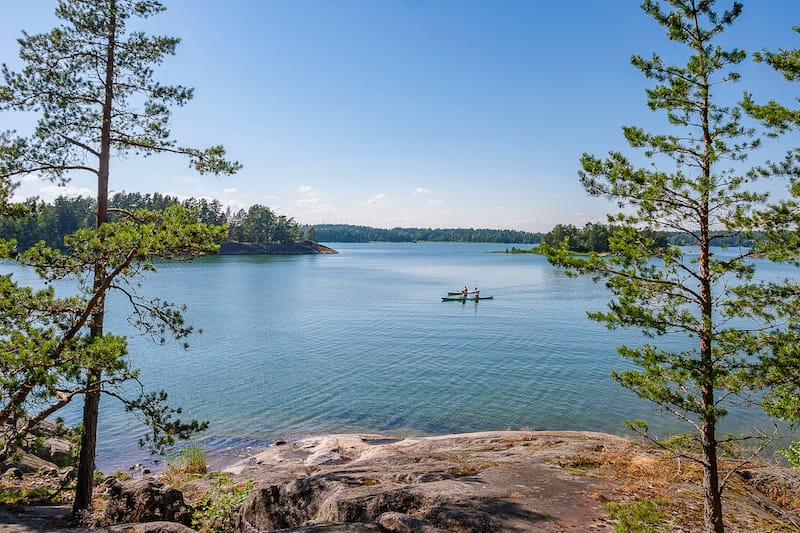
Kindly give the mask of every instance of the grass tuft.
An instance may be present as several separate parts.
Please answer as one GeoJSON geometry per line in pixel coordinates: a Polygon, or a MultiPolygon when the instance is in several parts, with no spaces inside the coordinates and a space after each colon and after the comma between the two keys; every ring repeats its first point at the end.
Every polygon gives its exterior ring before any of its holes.
{"type": "Polygon", "coordinates": [[[183,447],[180,452],[168,458],[167,463],[169,470],[174,473],[196,474],[201,475],[207,473],[208,462],[202,447],[196,440],[194,442],[183,447]]]}

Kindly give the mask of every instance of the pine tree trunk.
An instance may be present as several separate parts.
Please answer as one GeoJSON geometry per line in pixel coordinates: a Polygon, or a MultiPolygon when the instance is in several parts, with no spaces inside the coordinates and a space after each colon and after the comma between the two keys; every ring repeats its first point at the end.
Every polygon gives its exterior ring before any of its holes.
{"type": "Polygon", "coordinates": [[[724,533],[724,528],[722,512],[721,489],[720,491],[717,458],[717,446],[714,421],[702,425],[702,444],[704,459],[702,487],[704,494],[704,516],[705,532],[710,533],[724,533]]]}
{"type": "MultiPolygon", "coordinates": [[[[91,510],[93,489],[102,372],[95,369],[88,369],[88,386],[84,401],[83,428],[75,500],[73,506],[73,513],[91,510]]],[[[116,22],[116,0],[108,0],[109,14],[105,69],[105,91],[103,103],[98,176],[96,227],[99,229],[108,219],[108,186],[110,170],[111,136],[111,119],[113,106],[114,60],[117,27],[116,22]]],[[[105,297],[101,295],[92,318],[90,335],[95,338],[103,335],[105,297]]],[[[102,284],[105,273],[103,265],[96,264],[94,276],[94,291],[103,291],[102,284]]]]}
{"type": "MultiPolygon", "coordinates": [[[[701,326],[699,355],[701,370],[702,419],[701,436],[703,460],[704,524],[707,533],[724,533],[724,529],[717,457],[715,383],[716,366],[714,361],[712,345],[713,333],[713,307],[711,257],[711,242],[710,199],[712,184],[712,169],[714,146],[709,118],[710,102],[710,85],[704,51],[701,45],[697,50],[701,67],[700,86],[702,97],[700,108],[701,127],[703,134],[704,150],[699,184],[701,188],[701,198],[698,216],[700,234],[698,263],[701,299],[701,326]]],[[[692,3],[696,41],[698,44],[704,42],[703,33],[700,27],[696,6],[692,3]]]]}
{"type": "MultiPolygon", "coordinates": [[[[76,491],[73,506],[73,514],[91,510],[92,504],[94,477],[96,462],[96,451],[100,396],[101,396],[101,373],[91,369],[88,373],[87,391],[84,395],[83,424],[76,485],[76,491]]],[[[95,338],[103,335],[104,308],[104,298],[101,298],[98,304],[98,310],[92,317],[92,323],[90,329],[90,335],[95,338]]],[[[95,291],[99,290],[102,279],[96,271],[94,283],[95,291]]]]}
{"type": "MultiPolygon", "coordinates": [[[[94,390],[85,394],[83,414],[83,421],[84,425],[82,434],[75,497],[73,505],[73,514],[91,510],[92,504],[95,463],[96,440],[100,393],[94,390]]],[[[97,378],[93,375],[90,379],[97,385],[97,378]]]]}
{"type": "Polygon", "coordinates": [[[704,523],[706,533],[724,533],[718,470],[716,427],[717,415],[715,411],[715,364],[713,360],[712,340],[713,326],[710,256],[710,249],[708,213],[708,202],[704,201],[701,211],[701,237],[698,262],[701,285],[701,330],[699,353],[701,376],[701,398],[703,410],[701,432],[701,440],[703,460],[704,523]]]}
{"type": "Polygon", "coordinates": [[[704,200],[701,210],[700,224],[699,271],[701,290],[701,330],[699,352],[699,357],[701,376],[701,400],[703,410],[701,432],[701,440],[703,459],[704,522],[706,533],[724,533],[718,470],[716,427],[717,415],[715,411],[715,366],[712,347],[713,329],[713,299],[711,287],[712,273],[710,267],[710,249],[708,207],[708,201],[704,200]]]}

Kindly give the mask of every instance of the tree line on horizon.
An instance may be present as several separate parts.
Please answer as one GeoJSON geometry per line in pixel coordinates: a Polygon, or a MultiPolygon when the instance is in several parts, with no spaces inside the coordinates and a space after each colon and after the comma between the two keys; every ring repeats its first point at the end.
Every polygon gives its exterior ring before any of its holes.
{"type": "MultiPolygon", "coordinates": [[[[213,226],[228,225],[227,240],[254,243],[290,242],[304,238],[315,241],[356,243],[369,242],[473,242],[535,244],[541,241],[545,234],[513,230],[458,228],[443,229],[419,228],[400,228],[384,229],[364,226],[335,224],[301,225],[292,218],[276,214],[268,207],[257,204],[236,211],[222,206],[218,199],[192,198],[181,200],[177,197],[159,193],[119,192],[109,198],[110,219],[122,216],[116,211],[130,211],[141,209],[160,211],[170,206],[178,205],[193,210],[198,221],[213,226]]],[[[35,198],[28,201],[34,207],[27,216],[0,220],[0,238],[16,240],[18,249],[23,252],[41,240],[49,247],[60,248],[64,247],[64,237],[79,229],[89,227],[94,223],[96,204],[94,199],[81,196],[75,197],[60,196],[51,202],[37,202],[35,198]]]]}
{"type": "Polygon", "coordinates": [[[323,242],[361,243],[372,242],[449,242],[482,243],[509,243],[534,244],[541,241],[543,234],[539,233],[505,229],[443,228],[406,228],[398,227],[387,229],[356,225],[338,224],[318,224],[313,226],[317,240],[323,242]]]}
{"type": "MultiPolygon", "coordinates": [[[[290,242],[303,239],[325,242],[414,242],[419,241],[442,242],[485,242],[534,244],[540,242],[544,234],[512,230],[460,228],[446,229],[416,228],[398,228],[386,229],[352,225],[323,224],[319,225],[301,225],[291,217],[277,214],[268,207],[256,203],[247,209],[233,210],[222,206],[218,199],[192,198],[182,200],[175,196],[158,193],[118,192],[109,198],[110,220],[118,219],[128,212],[140,209],[161,211],[171,206],[181,206],[192,210],[199,222],[213,226],[227,225],[226,240],[256,243],[290,242]]],[[[60,196],[51,202],[40,202],[33,198],[27,202],[33,208],[24,217],[0,219],[0,239],[15,239],[18,250],[25,251],[41,240],[49,247],[60,248],[64,247],[64,237],[82,228],[90,227],[94,224],[96,204],[93,198],[60,196]]]]}
{"type": "MultiPolygon", "coordinates": [[[[301,225],[292,218],[276,214],[268,207],[258,204],[234,211],[230,207],[224,208],[218,199],[192,198],[181,200],[177,197],[160,193],[118,192],[109,198],[110,219],[120,219],[124,213],[140,209],[159,211],[177,205],[193,210],[198,222],[214,226],[228,225],[225,240],[258,243],[292,242],[302,239],[332,243],[403,242],[448,242],[558,245],[566,239],[570,251],[582,253],[591,252],[610,252],[609,237],[617,226],[613,224],[587,223],[581,228],[571,224],[557,224],[548,232],[532,232],[513,230],[458,228],[407,228],[397,227],[388,229],[357,225],[335,224],[301,225]]],[[[15,240],[19,251],[27,250],[40,241],[53,248],[63,248],[65,237],[80,229],[91,227],[94,222],[96,203],[93,198],[60,196],[48,203],[37,202],[34,198],[27,203],[35,207],[27,216],[0,220],[0,239],[15,240]]],[[[649,233],[658,245],[691,246],[693,241],[690,234],[678,232],[654,231],[649,233]]],[[[763,234],[749,235],[717,232],[715,245],[750,247],[763,234]]]]}

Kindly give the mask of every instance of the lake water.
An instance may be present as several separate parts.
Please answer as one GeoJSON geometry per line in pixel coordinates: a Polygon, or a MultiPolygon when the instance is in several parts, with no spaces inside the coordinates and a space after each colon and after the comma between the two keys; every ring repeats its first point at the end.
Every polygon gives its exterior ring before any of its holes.
{"type": "MultiPolygon", "coordinates": [[[[339,255],[289,256],[213,256],[190,263],[165,263],[143,284],[145,292],[188,305],[189,320],[204,332],[189,339],[191,346],[186,352],[175,342],[160,346],[138,336],[130,339],[130,358],[142,371],[142,380],[150,389],[167,389],[173,405],[183,406],[185,414],[211,422],[203,443],[218,458],[264,446],[277,439],[291,439],[318,433],[364,431],[403,435],[439,434],[491,429],[588,430],[626,434],[625,419],[646,419],[658,433],[685,431],[685,427],[613,382],[609,372],[628,367],[616,353],[616,345],[642,341],[637,331],[611,331],[585,317],[585,311],[602,309],[610,297],[606,289],[586,278],[568,278],[539,256],[486,253],[505,249],[506,245],[437,243],[333,244],[339,255]],[[476,302],[442,302],[441,296],[466,284],[495,299],[476,302]]],[[[102,398],[97,467],[110,471],[143,460],[135,443],[145,430],[109,398],[102,398]]],[[[107,331],[130,333],[122,300],[110,300],[107,331]]],[[[744,412],[729,417],[725,430],[766,423],[757,412],[744,412]]],[[[0,269],[15,272],[19,281],[34,281],[30,272],[6,263],[0,269]]],[[[61,414],[71,423],[79,421],[79,404],[61,414]]],[[[767,274],[777,268],[765,263],[767,274]]]]}

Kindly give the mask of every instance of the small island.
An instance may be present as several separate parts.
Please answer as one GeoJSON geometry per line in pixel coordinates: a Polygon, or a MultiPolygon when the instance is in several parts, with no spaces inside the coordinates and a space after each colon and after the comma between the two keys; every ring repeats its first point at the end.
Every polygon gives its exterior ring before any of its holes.
{"type": "Polygon", "coordinates": [[[232,241],[225,241],[220,244],[219,255],[297,255],[320,254],[336,254],[339,252],[334,249],[321,244],[315,241],[305,240],[300,241],[265,243],[259,243],[232,241]]]}

